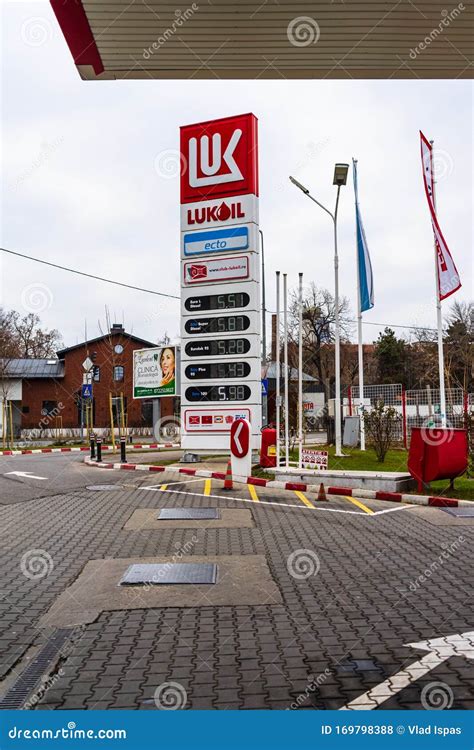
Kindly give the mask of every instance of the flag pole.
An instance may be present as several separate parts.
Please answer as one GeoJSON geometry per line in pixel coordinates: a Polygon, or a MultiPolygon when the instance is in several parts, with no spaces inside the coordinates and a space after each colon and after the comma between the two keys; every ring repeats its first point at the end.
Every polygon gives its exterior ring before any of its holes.
{"type": "MultiPolygon", "coordinates": [[[[357,241],[356,235],[356,252],[357,274],[357,293],[358,315],[357,321],[358,323],[358,370],[359,392],[359,408],[360,440],[360,447],[361,451],[366,451],[365,438],[365,426],[363,417],[364,409],[364,382],[363,359],[363,343],[362,320],[360,272],[357,241]]],[[[353,168],[356,172],[358,160],[353,159],[353,168]]],[[[358,198],[356,193],[356,203],[358,198]]]]}
{"type": "Polygon", "coordinates": [[[360,284],[360,277],[358,272],[357,294],[358,302],[358,369],[359,391],[359,409],[360,431],[360,447],[361,451],[366,451],[365,438],[365,425],[363,416],[364,412],[364,382],[363,359],[363,343],[362,320],[360,284]]]}
{"type": "Polygon", "coordinates": [[[303,387],[302,383],[303,375],[303,338],[302,333],[303,327],[302,323],[303,307],[303,273],[299,272],[298,315],[299,336],[298,347],[298,441],[299,445],[298,460],[298,467],[302,469],[303,432],[303,387]]]}
{"type": "Polygon", "coordinates": [[[287,315],[288,311],[287,292],[287,274],[283,273],[283,297],[284,351],[284,415],[285,437],[285,465],[288,470],[289,467],[289,384],[288,361],[288,320],[287,315]]]}
{"type": "MultiPolygon", "coordinates": [[[[438,273],[438,251],[436,238],[435,236],[434,247],[435,273],[435,292],[437,312],[437,330],[438,354],[440,397],[441,426],[446,429],[447,423],[445,382],[444,367],[443,333],[442,328],[442,314],[438,273]]],[[[432,201],[434,210],[436,215],[435,177],[433,155],[434,141],[430,140],[431,149],[430,154],[432,186],[432,201]]]]}
{"type": "Polygon", "coordinates": [[[276,271],[276,276],[276,359],[276,445],[277,467],[278,469],[280,465],[280,452],[281,448],[280,443],[280,423],[281,401],[281,395],[280,391],[281,385],[280,348],[280,271],[276,271]]]}

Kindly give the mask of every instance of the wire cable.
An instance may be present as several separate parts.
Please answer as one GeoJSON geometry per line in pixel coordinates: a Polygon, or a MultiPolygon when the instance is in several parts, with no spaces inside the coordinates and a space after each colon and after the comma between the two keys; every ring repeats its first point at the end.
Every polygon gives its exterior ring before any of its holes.
{"type": "Polygon", "coordinates": [[[93,279],[146,293],[173,299],[180,299],[179,296],[165,293],[140,287],[109,279],[75,269],[70,268],[41,259],[4,248],[0,248],[2,252],[16,256],[55,268],[93,279]]]}

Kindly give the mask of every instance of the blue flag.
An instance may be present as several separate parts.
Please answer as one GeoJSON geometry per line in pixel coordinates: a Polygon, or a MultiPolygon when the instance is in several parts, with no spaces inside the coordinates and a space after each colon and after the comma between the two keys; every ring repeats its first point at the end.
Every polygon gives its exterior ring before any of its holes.
{"type": "Polygon", "coordinates": [[[360,299],[360,313],[370,309],[374,306],[374,291],[372,267],[360,211],[358,199],[357,168],[357,161],[353,159],[353,174],[355,198],[357,246],[360,299]]]}

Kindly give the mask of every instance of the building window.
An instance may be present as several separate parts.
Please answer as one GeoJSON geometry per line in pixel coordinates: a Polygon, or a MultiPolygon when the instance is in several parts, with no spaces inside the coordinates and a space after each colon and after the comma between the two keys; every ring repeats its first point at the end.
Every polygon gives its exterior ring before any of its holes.
{"type": "Polygon", "coordinates": [[[151,427],[153,426],[153,401],[142,401],[141,406],[141,422],[142,426],[151,427]]]}
{"type": "Polygon", "coordinates": [[[94,365],[93,370],[93,381],[96,382],[100,382],[100,367],[96,365],[94,365]]]}
{"type": "Polygon", "coordinates": [[[124,367],[122,366],[115,366],[114,369],[113,373],[113,377],[115,382],[122,381],[124,380],[124,367]]]}
{"type": "Polygon", "coordinates": [[[30,410],[30,407],[26,405],[22,406],[22,413],[25,414],[29,414],[30,410]]]}
{"type": "Polygon", "coordinates": [[[46,400],[42,402],[42,408],[41,412],[43,416],[48,416],[56,414],[58,410],[58,406],[57,401],[46,400]]]}

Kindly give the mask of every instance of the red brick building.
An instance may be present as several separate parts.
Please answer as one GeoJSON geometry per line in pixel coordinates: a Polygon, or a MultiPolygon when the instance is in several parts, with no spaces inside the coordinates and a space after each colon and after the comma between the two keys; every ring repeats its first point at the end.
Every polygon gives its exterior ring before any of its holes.
{"type": "MultiPolygon", "coordinates": [[[[57,351],[57,360],[12,360],[6,364],[5,371],[10,381],[21,381],[21,402],[13,401],[16,414],[15,423],[17,429],[46,431],[59,425],[65,430],[75,430],[86,424],[85,403],[81,396],[84,373],[83,363],[88,359],[92,360],[93,416],[93,426],[99,428],[110,428],[110,395],[112,399],[112,406],[115,427],[119,423],[122,397],[127,427],[137,430],[153,427],[152,404],[151,400],[133,399],[133,350],[152,347],[157,345],[126,332],[120,324],[114,324],[109,333],[91,340],[57,351]]],[[[161,416],[173,415],[174,410],[174,398],[161,398],[161,416]]]]}

